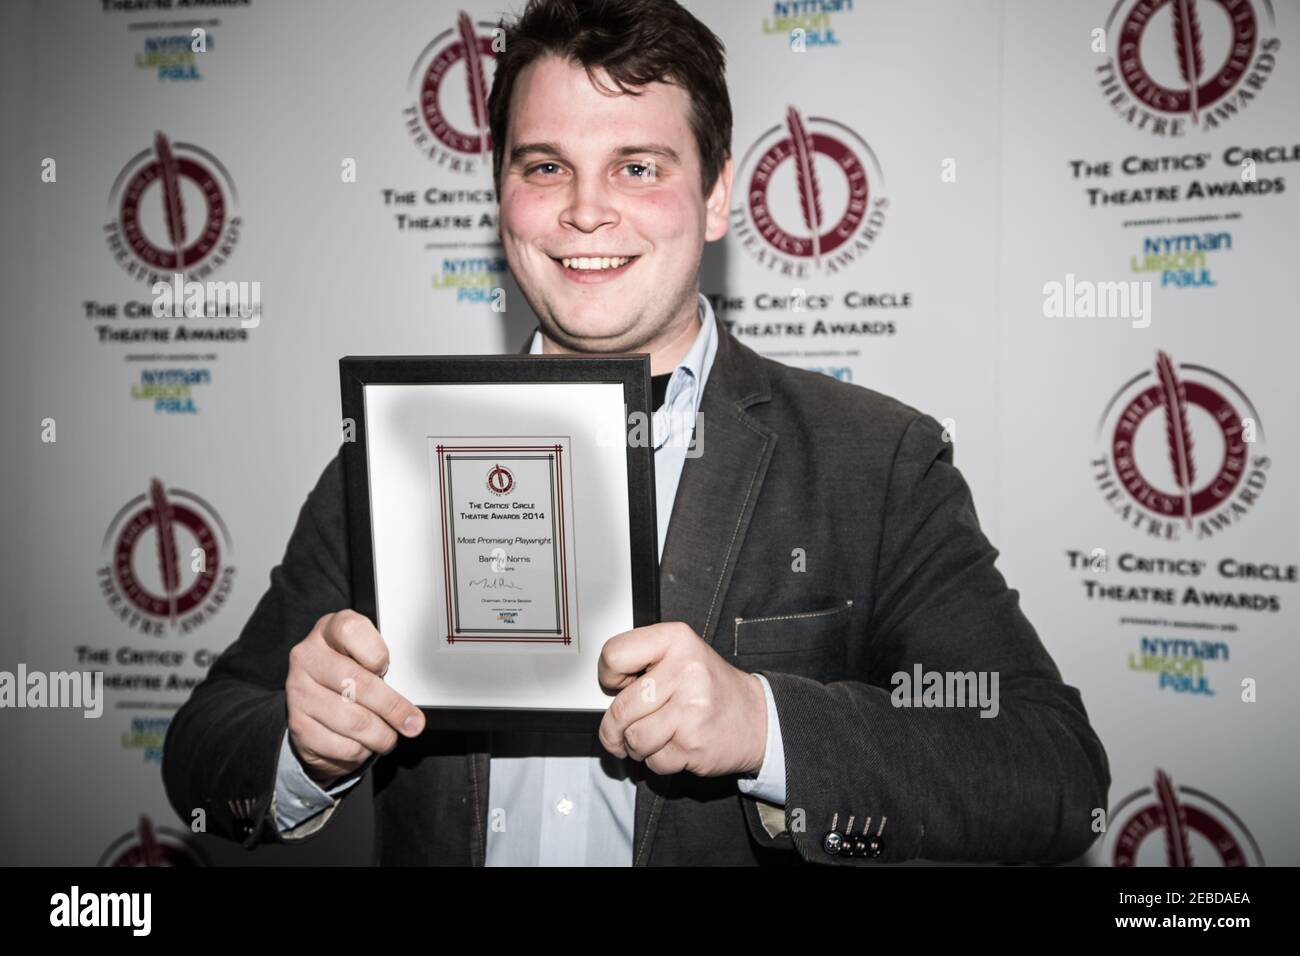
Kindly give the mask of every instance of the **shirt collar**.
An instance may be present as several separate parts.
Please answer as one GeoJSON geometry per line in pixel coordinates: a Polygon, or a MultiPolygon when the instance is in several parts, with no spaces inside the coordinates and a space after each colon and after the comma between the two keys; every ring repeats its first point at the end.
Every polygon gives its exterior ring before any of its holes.
{"type": "Polygon", "coordinates": [[[699,313],[701,327],[691,346],[675,368],[666,391],[664,408],[673,408],[680,393],[689,392],[691,403],[690,412],[692,416],[698,411],[705,383],[711,369],[717,346],[716,322],[711,305],[705,295],[699,294],[699,313]]]}

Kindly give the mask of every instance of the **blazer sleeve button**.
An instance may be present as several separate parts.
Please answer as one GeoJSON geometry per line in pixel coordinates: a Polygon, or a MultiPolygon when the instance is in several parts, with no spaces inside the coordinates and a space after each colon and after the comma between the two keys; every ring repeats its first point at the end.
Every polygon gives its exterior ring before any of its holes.
{"type": "Polygon", "coordinates": [[[823,842],[823,849],[829,855],[834,856],[839,855],[844,847],[844,838],[838,831],[830,831],[825,836],[823,842]]]}
{"type": "Polygon", "coordinates": [[[883,853],[884,847],[882,836],[872,836],[866,842],[866,855],[872,858],[877,858],[883,853]]]}

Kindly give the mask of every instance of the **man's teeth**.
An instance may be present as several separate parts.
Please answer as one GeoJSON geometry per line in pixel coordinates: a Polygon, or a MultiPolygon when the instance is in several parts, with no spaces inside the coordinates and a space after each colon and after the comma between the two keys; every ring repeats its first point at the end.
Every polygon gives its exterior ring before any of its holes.
{"type": "Polygon", "coordinates": [[[620,267],[635,257],[573,257],[561,259],[563,266],[572,269],[593,271],[620,267]]]}

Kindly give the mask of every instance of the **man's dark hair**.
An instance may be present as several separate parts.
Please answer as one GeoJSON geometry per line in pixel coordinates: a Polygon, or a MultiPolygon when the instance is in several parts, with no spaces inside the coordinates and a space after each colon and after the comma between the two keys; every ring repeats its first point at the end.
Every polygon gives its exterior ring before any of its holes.
{"type": "Polygon", "coordinates": [[[638,95],[634,88],[657,82],[672,83],[686,90],[691,100],[690,125],[701,157],[703,194],[707,197],[731,152],[732,112],[725,77],[725,49],[720,39],[675,0],[530,0],[520,18],[509,24],[503,19],[499,25],[504,31],[504,50],[498,55],[492,89],[488,101],[489,123],[494,150],[493,161],[494,185],[500,190],[508,114],[513,87],[520,72],[534,61],[551,54],[583,66],[590,77],[594,69],[603,67],[621,92],[638,95]]]}

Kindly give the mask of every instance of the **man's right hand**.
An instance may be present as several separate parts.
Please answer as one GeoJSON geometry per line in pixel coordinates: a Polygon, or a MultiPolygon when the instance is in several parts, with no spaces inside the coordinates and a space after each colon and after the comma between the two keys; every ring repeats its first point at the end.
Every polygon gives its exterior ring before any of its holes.
{"type": "Polygon", "coordinates": [[[381,680],[389,665],[387,646],[369,619],[351,609],[321,616],[309,635],[291,649],[286,683],[289,739],[310,778],[325,789],[357,769],[375,754],[386,754],[396,747],[399,734],[413,738],[423,731],[426,719],[420,710],[381,680]]]}

